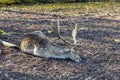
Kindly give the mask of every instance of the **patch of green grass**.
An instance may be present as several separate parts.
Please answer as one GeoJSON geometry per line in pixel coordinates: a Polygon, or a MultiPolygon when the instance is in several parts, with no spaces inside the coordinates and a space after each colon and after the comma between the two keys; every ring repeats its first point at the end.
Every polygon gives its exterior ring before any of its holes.
{"type": "Polygon", "coordinates": [[[60,12],[62,14],[70,14],[68,15],[77,14],[83,14],[96,13],[105,11],[109,10],[110,11],[116,11],[116,9],[118,13],[120,10],[118,8],[120,7],[120,3],[110,2],[89,2],[87,3],[56,3],[46,4],[42,4],[26,5],[17,5],[13,6],[1,7],[0,9],[3,10],[7,10],[5,9],[10,10],[24,11],[31,12],[60,12]]]}
{"type": "Polygon", "coordinates": [[[0,0],[0,3],[5,4],[10,4],[20,2],[20,0],[0,0]]]}

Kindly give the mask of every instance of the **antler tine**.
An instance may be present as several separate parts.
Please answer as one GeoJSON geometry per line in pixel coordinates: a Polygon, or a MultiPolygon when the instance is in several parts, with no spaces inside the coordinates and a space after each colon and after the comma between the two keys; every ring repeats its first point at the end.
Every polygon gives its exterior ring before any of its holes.
{"type": "Polygon", "coordinates": [[[77,42],[76,38],[77,32],[77,25],[79,24],[75,24],[75,27],[72,32],[72,36],[75,46],[77,42]]]}
{"type": "Polygon", "coordinates": [[[54,32],[57,36],[59,40],[60,39],[64,42],[71,45],[72,44],[68,41],[64,40],[62,36],[60,34],[60,21],[61,20],[57,19],[57,24],[53,24],[53,21],[52,23],[52,27],[54,31],[54,32]]]}
{"type": "Polygon", "coordinates": [[[72,45],[72,43],[64,39],[63,38],[60,34],[60,23],[58,18],[57,23],[58,35],[59,39],[60,39],[66,43],[70,45],[72,45]]]}
{"type": "Polygon", "coordinates": [[[53,31],[55,34],[55,36],[56,34],[59,40],[60,34],[59,35],[60,30],[57,22],[57,24],[56,24],[52,21],[51,23],[53,31]]]}

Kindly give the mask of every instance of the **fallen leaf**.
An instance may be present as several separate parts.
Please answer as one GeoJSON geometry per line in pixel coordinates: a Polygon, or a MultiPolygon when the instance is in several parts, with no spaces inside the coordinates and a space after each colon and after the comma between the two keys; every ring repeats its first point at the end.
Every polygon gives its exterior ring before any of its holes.
{"type": "Polygon", "coordinates": [[[49,35],[51,33],[53,32],[50,30],[48,30],[49,35]]]}
{"type": "Polygon", "coordinates": [[[1,34],[6,33],[6,32],[0,29],[0,32],[1,34]]]}

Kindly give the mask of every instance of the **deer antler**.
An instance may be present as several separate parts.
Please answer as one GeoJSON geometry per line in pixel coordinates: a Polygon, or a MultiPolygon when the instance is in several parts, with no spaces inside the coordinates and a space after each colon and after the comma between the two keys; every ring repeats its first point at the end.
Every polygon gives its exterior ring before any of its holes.
{"type": "Polygon", "coordinates": [[[79,24],[76,24],[75,27],[72,32],[72,36],[75,46],[77,42],[76,38],[77,32],[77,25],[79,24]]]}
{"type": "Polygon", "coordinates": [[[59,40],[61,36],[60,35],[60,30],[59,21],[58,19],[57,24],[54,23],[54,25],[52,21],[51,24],[55,34],[56,34],[59,40]]]}
{"type": "Polygon", "coordinates": [[[52,23],[52,27],[54,31],[54,32],[57,36],[59,40],[60,39],[66,43],[69,44],[73,44],[68,41],[64,40],[62,36],[60,34],[60,23],[58,18],[57,23],[58,24],[53,24],[53,21],[52,23]]]}
{"type": "Polygon", "coordinates": [[[68,41],[64,39],[63,38],[60,34],[60,27],[59,18],[57,21],[57,24],[53,24],[53,21],[52,23],[52,27],[54,31],[54,32],[57,36],[59,40],[60,39],[66,43],[72,46],[79,46],[79,44],[77,44],[76,36],[77,34],[77,26],[78,24],[75,25],[75,27],[72,32],[72,36],[74,43],[74,44],[69,41],[68,41]]]}

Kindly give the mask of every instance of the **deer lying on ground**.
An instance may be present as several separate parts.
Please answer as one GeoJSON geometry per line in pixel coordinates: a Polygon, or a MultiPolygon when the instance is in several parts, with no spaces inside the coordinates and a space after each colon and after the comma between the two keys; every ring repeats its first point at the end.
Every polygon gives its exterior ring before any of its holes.
{"type": "Polygon", "coordinates": [[[22,51],[28,53],[38,56],[46,58],[55,58],[66,59],[68,58],[77,62],[81,61],[80,60],[80,56],[77,54],[73,53],[70,49],[64,50],[61,46],[54,43],[50,42],[44,34],[40,31],[37,31],[33,32],[25,36],[21,42],[21,43],[20,47],[22,51]]]}
{"type": "MultiPolygon", "coordinates": [[[[77,62],[80,62],[81,58],[79,55],[73,52],[72,48],[70,49],[63,49],[62,46],[59,45],[52,42],[40,31],[35,31],[31,33],[26,35],[27,36],[24,36],[20,44],[20,47],[21,51],[25,52],[26,53],[41,57],[48,58],[56,58],[63,59],[67,59],[67,58],[77,62]]],[[[5,41],[0,40],[1,43],[2,41],[2,45],[3,44],[10,47],[18,47],[17,45],[5,42],[5,41]]],[[[60,37],[64,42],[65,40],[59,35],[59,39],[60,37]]],[[[76,33],[72,36],[74,36],[74,41],[75,39],[75,37],[76,33]]],[[[76,28],[73,30],[74,33],[76,28]]],[[[59,31],[58,33],[59,34],[59,31]]],[[[76,45],[76,42],[75,43],[76,45]]]]}
{"type": "MultiPolygon", "coordinates": [[[[26,53],[27,53],[41,57],[48,58],[55,58],[66,59],[68,58],[74,61],[79,62],[80,60],[80,56],[77,54],[73,53],[71,49],[68,49],[64,50],[61,46],[54,43],[50,42],[46,36],[40,31],[35,31],[25,36],[24,37],[21,42],[20,47],[21,51],[25,52],[26,53]]],[[[1,40],[2,44],[3,44],[10,47],[17,47],[17,45],[9,43],[6,42],[1,40]]]]}

